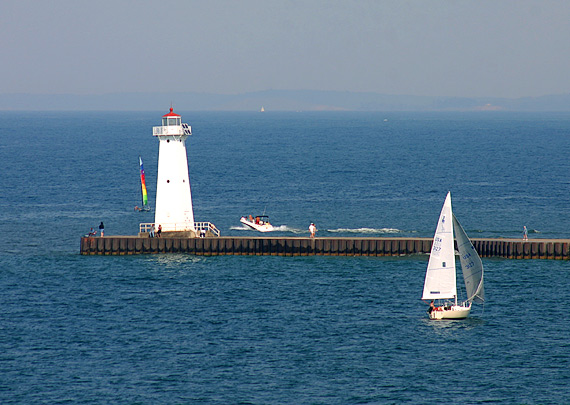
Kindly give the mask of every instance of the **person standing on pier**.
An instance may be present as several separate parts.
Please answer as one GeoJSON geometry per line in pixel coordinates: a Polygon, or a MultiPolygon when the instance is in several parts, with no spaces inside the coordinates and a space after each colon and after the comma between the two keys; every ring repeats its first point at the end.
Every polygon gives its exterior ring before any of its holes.
{"type": "Polygon", "coordinates": [[[102,221],[101,222],[99,226],[99,228],[101,236],[102,238],[104,235],[104,225],[102,221]]]}
{"type": "Polygon", "coordinates": [[[309,227],[310,237],[313,238],[315,237],[315,234],[317,230],[315,225],[313,224],[315,223],[311,223],[309,227]]]}
{"type": "Polygon", "coordinates": [[[523,241],[528,241],[528,231],[526,226],[523,226],[523,241]]]}

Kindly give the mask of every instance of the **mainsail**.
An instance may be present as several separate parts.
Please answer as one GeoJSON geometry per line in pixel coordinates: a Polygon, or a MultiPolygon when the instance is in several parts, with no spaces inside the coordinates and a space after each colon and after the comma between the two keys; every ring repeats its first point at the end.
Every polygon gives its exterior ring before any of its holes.
{"type": "Polygon", "coordinates": [[[425,279],[422,300],[443,299],[448,299],[455,298],[457,294],[453,227],[451,201],[450,193],[448,193],[441,211],[434,238],[425,279]]]}
{"type": "Polygon", "coordinates": [[[143,208],[148,207],[148,198],[145,179],[145,174],[142,160],[141,156],[139,156],[140,168],[141,190],[142,188],[142,200],[143,208]]]}
{"type": "Polygon", "coordinates": [[[467,298],[470,302],[474,301],[480,303],[484,302],[483,266],[480,257],[472,244],[468,238],[463,228],[455,216],[453,214],[453,223],[457,241],[463,275],[465,283],[467,298]]]}

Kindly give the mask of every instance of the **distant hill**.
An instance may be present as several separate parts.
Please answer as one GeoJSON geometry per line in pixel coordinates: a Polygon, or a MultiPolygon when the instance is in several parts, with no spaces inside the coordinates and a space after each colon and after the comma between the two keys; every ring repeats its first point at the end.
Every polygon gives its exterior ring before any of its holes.
{"type": "Polygon", "coordinates": [[[123,93],[96,95],[75,95],[71,94],[51,95],[25,94],[0,94],[0,110],[60,110],[64,111],[107,110],[127,111],[132,110],[161,110],[172,103],[178,110],[189,111],[258,111],[263,107],[268,111],[458,111],[570,111],[570,94],[550,95],[539,97],[528,97],[515,99],[503,98],[474,98],[389,95],[367,92],[315,91],[308,90],[269,90],[233,95],[183,92],[177,93],[123,93]]]}

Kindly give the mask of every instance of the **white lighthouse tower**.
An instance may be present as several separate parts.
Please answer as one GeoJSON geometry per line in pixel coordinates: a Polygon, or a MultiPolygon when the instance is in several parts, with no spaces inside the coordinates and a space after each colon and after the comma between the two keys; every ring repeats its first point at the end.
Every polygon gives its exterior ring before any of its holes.
{"type": "Polygon", "coordinates": [[[187,124],[181,123],[181,116],[173,112],[173,108],[170,108],[170,112],[162,117],[162,126],[153,127],[153,135],[159,138],[159,152],[155,212],[155,226],[158,231],[159,224],[164,232],[175,232],[180,235],[195,237],[197,232],[195,227],[188,168],[187,155],[185,143],[186,139],[191,133],[191,127],[187,124]]]}

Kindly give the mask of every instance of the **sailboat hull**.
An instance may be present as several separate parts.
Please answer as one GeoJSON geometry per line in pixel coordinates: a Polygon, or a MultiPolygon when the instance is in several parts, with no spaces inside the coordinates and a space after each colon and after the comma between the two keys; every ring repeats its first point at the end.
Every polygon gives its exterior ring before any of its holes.
{"type": "Polygon", "coordinates": [[[454,306],[444,308],[442,307],[438,307],[429,314],[430,319],[438,320],[445,319],[464,319],[468,317],[470,313],[471,306],[466,307],[453,305],[454,306]]]}

